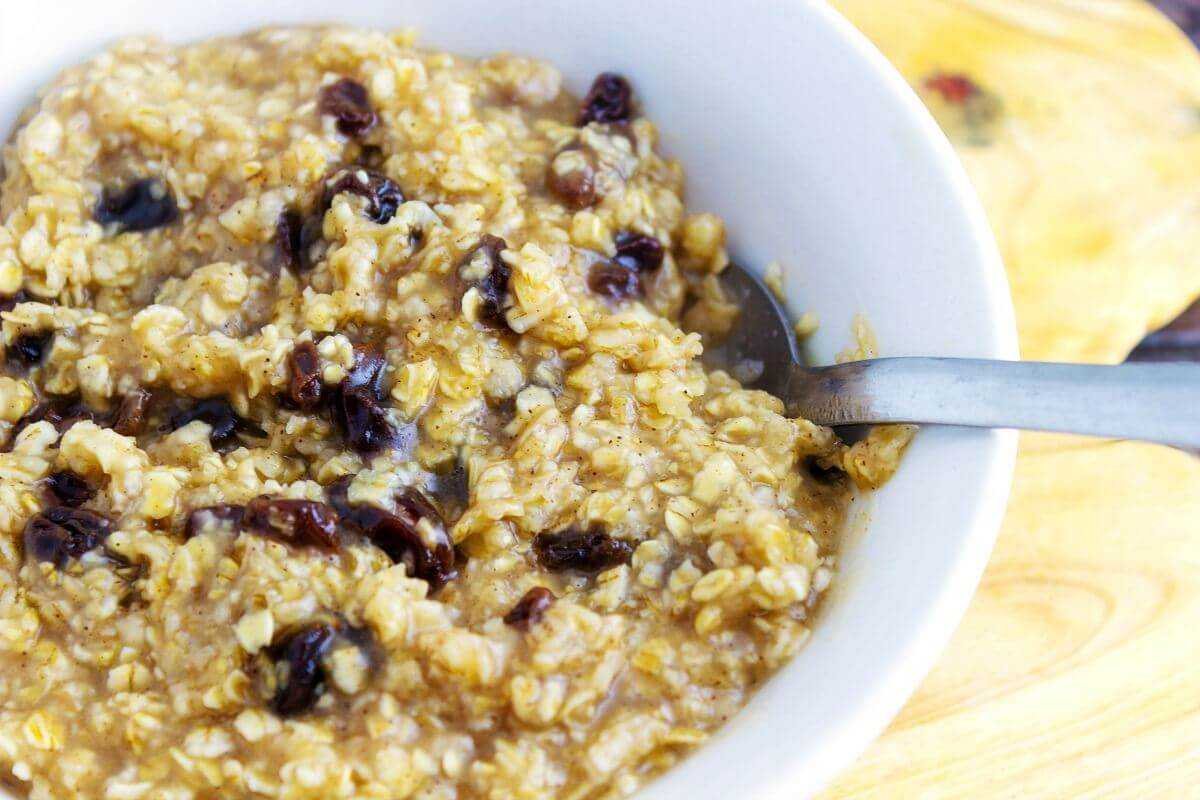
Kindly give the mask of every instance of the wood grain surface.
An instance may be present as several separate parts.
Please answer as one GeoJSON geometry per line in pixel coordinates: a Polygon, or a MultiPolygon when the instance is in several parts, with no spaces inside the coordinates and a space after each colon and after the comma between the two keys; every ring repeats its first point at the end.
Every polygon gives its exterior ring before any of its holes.
{"type": "MultiPolygon", "coordinates": [[[[825,794],[825,798],[1200,798],[1200,459],[1155,445],[1023,434],[1011,505],[988,570],[967,614],[943,658],[889,729],[825,794]]],[[[833,0],[873,39],[922,94],[946,129],[986,204],[1011,276],[1024,356],[1100,362],[1119,362],[1147,335],[1184,310],[1200,290],[1200,58],[1168,20],[1141,0],[833,0]]],[[[1194,355],[1200,345],[1200,311],[1194,310],[1174,326],[1151,336],[1135,352],[1139,360],[1194,355]]],[[[1176,20],[1188,25],[1194,0],[1164,0],[1176,20]]]]}

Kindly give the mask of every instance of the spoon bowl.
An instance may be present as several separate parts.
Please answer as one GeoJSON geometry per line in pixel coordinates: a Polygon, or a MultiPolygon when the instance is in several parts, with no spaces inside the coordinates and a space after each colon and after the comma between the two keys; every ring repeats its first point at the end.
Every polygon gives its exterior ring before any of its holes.
{"type": "Polygon", "coordinates": [[[1109,366],[974,359],[913,357],[873,359],[815,368],[803,363],[790,320],[780,302],[756,275],[732,263],[720,275],[724,291],[740,308],[739,316],[723,340],[704,354],[709,367],[725,369],[751,387],[781,397],[789,413],[823,425],[852,426],[880,423],[910,423],[1051,431],[1156,442],[1191,450],[1200,449],[1200,417],[1195,400],[1200,392],[1200,363],[1138,363],[1109,366]]]}

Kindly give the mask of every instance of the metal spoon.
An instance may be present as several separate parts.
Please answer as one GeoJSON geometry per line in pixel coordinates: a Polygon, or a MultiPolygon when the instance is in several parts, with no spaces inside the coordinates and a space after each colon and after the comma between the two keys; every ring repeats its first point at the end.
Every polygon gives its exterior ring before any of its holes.
{"type": "Polygon", "coordinates": [[[837,426],[876,423],[914,423],[1051,431],[1156,442],[1193,450],[1200,449],[1200,363],[1143,363],[1108,366],[929,357],[882,358],[822,367],[804,365],[788,317],[772,292],[756,276],[732,264],[722,274],[723,286],[742,310],[732,331],[718,346],[706,349],[705,360],[710,366],[729,369],[746,384],[782,398],[789,412],[821,424],[837,426]]]}

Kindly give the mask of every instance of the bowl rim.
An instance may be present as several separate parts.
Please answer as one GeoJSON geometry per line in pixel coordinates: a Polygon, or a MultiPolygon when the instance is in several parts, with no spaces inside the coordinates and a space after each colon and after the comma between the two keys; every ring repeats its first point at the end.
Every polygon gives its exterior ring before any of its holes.
{"type": "MultiPolygon", "coordinates": [[[[975,594],[993,550],[1006,511],[1014,477],[1018,446],[1018,430],[981,431],[977,448],[985,474],[970,524],[962,532],[957,559],[903,644],[902,655],[884,665],[858,705],[836,720],[829,720],[820,743],[801,757],[779,765],[777,773],[745,775],[743,796],[763,799],[812,797],[854,763],[886,729],[942,655],[975,594]]],[[[854,57],[862,61],[893,98],[897,109],[955,202],[963,210],[977,257],[972,265],[981,272],[991,347],[984,357],[1002,360],[1020,360],[1016,320],[1007,273],[985,210],[954,147],[913,88],[868,37],[825,0],[804,1],[798,4],[813,12],[813,23],[822,25],[854,57]]],[[[708,749],[704,746],[642,789],[637,800],[674,800],[677,787],[688,783],[688,761],[703,759],[708,749]]]]}
{"type": "MultiPolygon", "coordinates": [[[[809,780],[815,792],[848,767],[882,734],[941,656],[973,598],[991,556],[1008,504],[1015,470],[1019,435],[1015,429],[997,430],[979,446],[985,450],[987,478],[983,483],[983,496],[969,529],[962,536],[963,546],[960,557],[927,614],[906,646],[904,655],[886,668],[871,702],[863,702],[857,712],[841,722],[842,731],[830,730],[825,758],[808,759],[820,765],[809,780]]],[[[967,214],[986,289],[986,299],[994,341],[992,359],[1020,360],[1016,320],[1008,276],[986,212],[954,147],[912,87],[866,35],[825,1],[812,4],[819,18],[823,18],[832,33],[871,67],[892,94],[929,149],[954,197],[967,214]]]]}

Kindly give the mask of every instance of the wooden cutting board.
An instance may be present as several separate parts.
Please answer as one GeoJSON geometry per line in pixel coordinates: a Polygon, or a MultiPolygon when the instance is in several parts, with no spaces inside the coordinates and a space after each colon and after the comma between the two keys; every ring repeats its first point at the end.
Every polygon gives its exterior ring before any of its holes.
{"type": "MultiPolygon", "coordinates": [[[[1023,434],[1011,506],[987,573],[967,615],[942,659],[890,728],[826,794],[827,798],[953,798],[1200,797],[1200,460],[1180,452],[1152,445],[1023,434]]],[[[920,92],[955,144],[989,212],[1008,268],[1025,357],[1117,363],[1148,333],[1174,318],[1200,293],[1200,57],[1165,17],[1140,0],[833,0],[891,59],[920,92]]],[[[1139,359],[1198,344],[1198,322],[1183,322],[1140,348],[1139,359]]],[[[1195,0],[1163,0],[1179,21],[1187,22],[1195,0]]]]}

